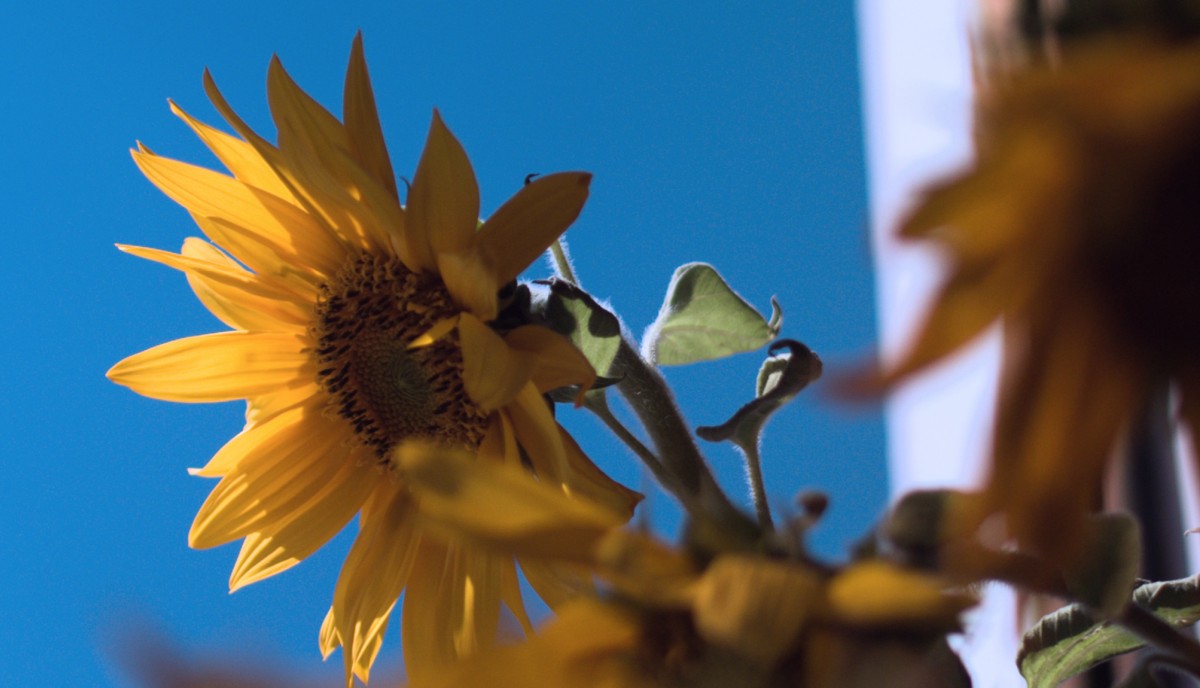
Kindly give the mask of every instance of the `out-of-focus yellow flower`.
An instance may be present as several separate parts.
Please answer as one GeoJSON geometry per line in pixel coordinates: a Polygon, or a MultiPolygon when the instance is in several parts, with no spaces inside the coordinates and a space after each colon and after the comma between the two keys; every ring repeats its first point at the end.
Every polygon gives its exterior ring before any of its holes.
{"type": "Polygon", "coordinates": [[[1014,74],[996,73],[980,107],[977,160],[968,171],[932,189],[901,229],[903,236],[930,240],[944,250],[950,273],[910,351],[884,375],[891,386],[951,354],[996,322],[1003,322],[1005,353],[990,475],[977,519],[1001,512],[1011,534],[1024,544],[1062,562],[1071,556],[1086,514],[1095,507],[1103,471],[1122,431],[1153,390],[1170,380],[1181,394],[1183,419],[1200,432],[1200,132],[1200,47],[1115,39],[1069,50],[1058,69],[1039,65],[1014,74]]]}
{"type": "MultiPolygon", "coordinates": [[[[958,626],[958,614],[974,603],[974,598],[931,576],[879,560],[860,561],[840,570],[748,553],[719,554],[705,565],[642,534],[619,530],[610,512],[540,484],[517,478],[517,469],[501,464],[472,467],[467,461],[403,449],[398,460],[424,510],[452,535],[488,549],[588,563],[610,586],[603,600],[582,598],[565,605],[539,635],[517,646],[497,648],[412,683],[413,688],[461,686],[577,686],[581,688],[707,685],[795,685],[840,686],[839,679],[858,670],[856,659],[874,653],[873,638],[905,650],[904,660],[921,664],[931,642],[958,626]],[[481,503],[504,504],[491,518],[481,503]]],[[[936,662],[927,669],[935,674],[946,666],[936,662]]],[[[941,685],[935,681],[911,685],[941,685]]]]}
{"type": "MultiPolygon", "coordinates": [[[[315,102],[272,60],[267,93],[278,132],[278,145],[269,144],[235,115],[206,74],[206,91],[240,138],[210,128],[172,106],[231,172],[230,176],[137,150],[133,157],[147,178],[188,210],[212,243],[188,238],[180,254],[132,246],[123,250],[183,271],[200,300],[233,330],[174,341],[132,356],[110,369],[109,378],[147,396],[186,403],[248,399],[247,424],[197,475],[222,478],[196,516],[188,541],[199,549],[245,539],[229,583],[233,590],[287,569],[311,554],[361,512],[360,532],[344,564],[320,638],[325,653],[342,646],[347,673],[366,681],[393,606],[405,589],[403,646],[411,675],[490,643],[503,603],[526,623],[513,559],[431,534],[392,456],[412,440],[469,452],[481,463],[528,464],[541,483],[588,497],[626,519],[638,497],[601,473],[554,420],[542,393],[566,385],[590,386],[596,373],[568,340],[538,325],[497,332],[487,324],[497,316],[499,292],[573,222],[587,197],[589,173],[550,174],[531,182],[479,226],[479,192],[467,155],[436,113],[408,195],[402,208],[376,112],[360,40],[356,39],[347,71],[343,123],[315,102]]],[[[555,604],[579,581],[535,561],[524,570],[535,589],[555,604]]]]}

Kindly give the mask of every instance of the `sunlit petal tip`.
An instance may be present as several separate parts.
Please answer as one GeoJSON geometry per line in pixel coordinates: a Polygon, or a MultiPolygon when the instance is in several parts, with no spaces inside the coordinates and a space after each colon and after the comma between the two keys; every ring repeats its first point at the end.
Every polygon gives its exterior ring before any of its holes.
{"type": "Polygon", "coordinates": [[[460,319],[459,315],[443,319],[434,324],[431,328],[410,342],[407,348],[414,349],[426,347],[433,344],[442,339],[457,327],[460,319]]]}

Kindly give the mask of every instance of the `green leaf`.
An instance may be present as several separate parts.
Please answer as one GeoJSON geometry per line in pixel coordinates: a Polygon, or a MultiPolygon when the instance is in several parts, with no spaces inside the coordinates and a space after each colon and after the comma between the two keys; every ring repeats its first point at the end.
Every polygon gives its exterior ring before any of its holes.
{"type": "MultiPolygon", "coordinates": [[[[1030,688],[1053,688],[1062,682],[1103,661],[1144,646],[1142,639],[1121,627],[1106,621],[1098,622],[1081,604],[1074,604],[1047,615],[1024,636],[1017,658],[1018,665],[1030,688]]],[[[1133,601],[1175,627],[1190,626],[1200,619],[1200,574],[1185,579],[1143,584],[1133,592],[1133,601]]]]}
{"type": "Polygon", "coordinates": [[[795,340],[783,339],[772,345],[768,351],[773,357],[766,359],[760,369],[756,386],[757,397],[743,406],[729,420],[718,426],[701,426],[696,429],[696,434],[707,441],[716,442],[729,440],[743,447],[756,445],[763,427],[772,414],[792,399],[810,383],[820,377],[823,368],[820,358],[805,345],[795,340]],[[779,356],[773,356],[777,351],[787,348],[789,353],[779,356]]]}
{"type": "Polygon", "coordinates": [[[536,281],[549,287],[549,293],[533,306],[547,326],[570,339],[582,352],[601,377],[608,375],[621,341],[621,326],[616,316],[587,293],[569,281],[554,278],[536,281]]]}
{"type": "Polygon", "coordinates": [[[674,273],[659,315],[648,331],[643,344],[643,351],[651,362],[661,365],[678,365],[720,358],[756,349],[766,344],[778,334],[783,317],[777,302],[772,298],[773,313],[770,322],[733,290],[712,266],[702,263],[691,263],[679,267],[674,273]]]}

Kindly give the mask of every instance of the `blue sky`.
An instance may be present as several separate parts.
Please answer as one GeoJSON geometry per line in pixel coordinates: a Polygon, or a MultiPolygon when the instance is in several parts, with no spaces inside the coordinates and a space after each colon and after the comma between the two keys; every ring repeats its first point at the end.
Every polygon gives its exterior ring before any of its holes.
{"type": "MultiPolygon", "coordinates": [[[[134,622],[149,624],[196,657],[236,651],[330,678],[340,675],[340,662],[321,665],[315,638],[350,538],[342,537],[294,570],[229,596],[226,583],[237,547],[195,552],[186,547],[186,528],[213,483],[186,475],[185,467],[201,465],[241,424],[241,405],[193,406],[147,400],[105,381],[103,372],[122,357],[168,339],[220,329],[174,271],[118,253],[115,241],[175,250],[196,230],[185,213],[139,176],[127,151],[139,139],[161,154],[210,165],[213,160],[167,107],[168,96],[205,121],[219,123],[199,84],[206,65],[238,112],[260,131],[270,132],[264,89],[266,66],[273,52],[311,95],[337,110],[350,39],[361,28],[396,172],[411,176],[434,106],[464,144],[479,176],[485,213],[516,191],[527,173],[582,169],[595,173],[590,201],[568,236],[584,285],[613,304],[636,335],[653,320],[674,267],[695,260],[713,263],[747,299],[764,311],[775,294],[785,309],[784,335],[806,341],[833,370],[869,356],[874,327],[852,3],[764,2],[739,11],[732,3],[382,3],[253,2],[46,4],[8,9],[0,49],[7,135],[0,139],[6,186],[3,352],[9,389],[0,437],[7,473],[0,489],[0,604],[5,684],[126,685],[103,647],[134,622]]],[[[818,388],[782,412],[769,427],[764,446],[768,489],[780,506],[802,487],[828,490],[833,505],[814,542],[819,551],[834,556],[869,526],[886,499],[882,423],[878,409],[835,406],[818,388]]],[[[719,423],[751,394],[761,355],[753,352],[716,363],[667,370],[686,415],[696,424],[719,423]]],[[[632,458],[581,412],[564,420],[599,464],[638,486],[641,480],[632,458]]],[[[709,452],[725,486],[742,495],[740,460],[722,446],[709,452]]],[[[669,521],[669,504],[653,497],[650,515],[669,521]]],[[[399,646],[394,626],[383,654],[393,662],[399,646]]]]}

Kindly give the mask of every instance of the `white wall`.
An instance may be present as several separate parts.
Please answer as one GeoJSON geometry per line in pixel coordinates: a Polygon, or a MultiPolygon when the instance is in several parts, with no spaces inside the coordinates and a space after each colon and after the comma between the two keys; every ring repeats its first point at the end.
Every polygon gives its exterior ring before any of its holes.
{"type": "MultiPolygon", "coordinates": [[[[891,234],[914,198],[921,185],[963,165],[970,157],[971,74],[968,38],[975,11],[970,0],[858,0],[858,13],[869,187],[875,255],[881,349],[885,358],[899,355],[918,323],[941,274],[936,256],[923,248],[898,244],[891,234]]],[[[889,465],[893,497],[922,486],[971,486],[979,482],[992,412],[999,348],[994,333],[964,353],[922,376],[886,401],[889,465]]],[[[1015,606],[1011,590],[990,588],[959,647],[977,688],[1024,687],[1016,667],[1015,606]]]]}

